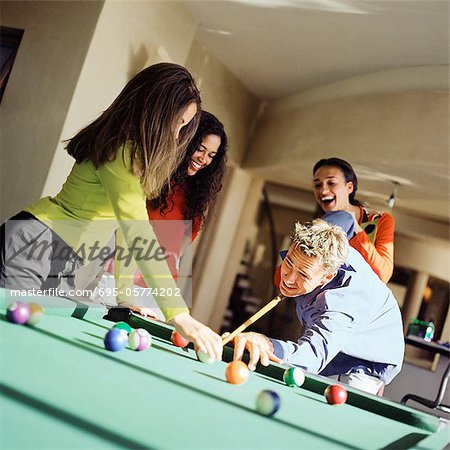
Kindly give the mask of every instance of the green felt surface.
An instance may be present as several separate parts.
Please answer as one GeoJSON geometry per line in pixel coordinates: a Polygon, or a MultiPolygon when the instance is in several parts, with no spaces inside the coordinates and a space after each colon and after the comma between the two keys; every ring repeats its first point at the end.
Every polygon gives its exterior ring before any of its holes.
{"type": "MultiPolygon", "coordinates": [[[[224,375],[226,364],[222,362],[209,366],[198,362],[192,349],[184,350],[175,347],[167,340],[154,334],[152,347],[144,352],[135,352],[128,349],[117,353],[107,352],[103,346],[103,336],[113,324],[107,320],[90,318],[87,313],[81,319],[68,315],[46,314],[37,327],[20,326],[4,321],[5,309],[0,309],[1,368],[0,377],[1,419],[0,448],[156,448],[160,449],[201,448],[328,448],[368,449],[417,447],[435,434],[430,432],[351,405],[329,406],[321,394],[302,388],[290,388],[267,374],[251,373],[247,384],[236,386],[228,384],[224,375]],[[255,398],[261,389],[273,389],[281,396],[281,408],[274,418],[263,417],[255,412],[255,398]]],[[[158,325],[162,335],[170,336],[171,327],[158,325]]],[[[441,442],[431,442],[429,449],[438,449],[441,442]]]]}
{"type": "MultiPolygon", "coordinates": [[[[424,430],[433,432],[437,430],[439,422],[436,417],[397,403],[385,398],[381,398],[347,387],[348,393],[348,398],[346,403],[371,412],[420,428],[424,430]]],[[[171,328],[164,324],[148,320],[131,312],[125,314],[119,310],[122,319],[126,320],[135,328],[142,327],[148,330],[151,334],[159,336],[165,339],[170,339],[171,328]]],[[[302,388],[321,395],[330,383],[329,379],[319,376],[311,374],[307,374],[302,388]]],[[[266,367],[258,365],[257,371],[263,375],[267,375],[274,380],[283,381],[283,374],[287,367],[274,363],[266,367]]],[[[233,350],[229,347],[225,347],[223,356],[223,360],[227,362],[231,361],[233,357],[233,350]]],[[[108,314],[114,318],[114,309],[108,314]]]]}

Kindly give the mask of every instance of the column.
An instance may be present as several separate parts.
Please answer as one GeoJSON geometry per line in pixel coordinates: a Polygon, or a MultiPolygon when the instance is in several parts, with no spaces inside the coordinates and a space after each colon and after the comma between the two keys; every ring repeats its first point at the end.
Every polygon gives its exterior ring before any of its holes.
{"type": "Polygon", "coordinates": [[[411,319],[417,318],[419,313],[422,302],[423,296],[424,291],[428,283],[429,277],[428,273],[420,272],[414,272],[410,279],[404,301],[402,311],[402,313],[405,335],[407,330],[408,325],[411,319]]]}
{"type": "Polygon", "coordinates": [[[217,217],[207,236],[203,236],[200,246],[195,256],[195,261],[193,273],[193,308],[192,313],[195,318],[212,327],[215,331],[219,330],[245,246],[245,242],[254,220],[259,204],[263,181],[254,179],[243,170],[235,167],[230,172],[219,207],[216,211],[217,217]]]}

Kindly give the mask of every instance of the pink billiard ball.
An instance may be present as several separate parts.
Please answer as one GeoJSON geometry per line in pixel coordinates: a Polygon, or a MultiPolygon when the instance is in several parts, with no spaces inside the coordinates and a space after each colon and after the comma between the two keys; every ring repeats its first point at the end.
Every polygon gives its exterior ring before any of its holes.
{"type": "Polygon", "coordinates": [[[348,394],[345,388],[339,385],[330,385],[325,389],[324,394],[326,399],[329,404],[334,405],[339,405],[345,403],[347,399],[348,395],[348,394]]]}
{"type": "Polygon", "coordinates": [[[129,346],[132,350],[141,351],[145,350],[150,347],[151,343],[151,335],[144,329],[141,328],[133,330],[128,337],[128,342],[129,346]]]}
{"type": "Polygon", "coordinates": [[[30,309],[28,304],[23,302],[18,301],[14,302],[8,307],[6,315],[7,320],[13,323],[18,324],[23,324],[27,322],[30,316],[30,309]]]}

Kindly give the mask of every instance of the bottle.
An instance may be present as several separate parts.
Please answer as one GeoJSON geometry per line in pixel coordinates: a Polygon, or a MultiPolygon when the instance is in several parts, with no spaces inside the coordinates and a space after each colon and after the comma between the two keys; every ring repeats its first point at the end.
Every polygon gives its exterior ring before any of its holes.
{"type": "Polygon", "coordinates": [[[432,321],[430,321],[429,323],[428,321],[428,326],[427,326],[424,338],[425,341],[430,342],[431,342],[434,336],[435,328],[435,327],[432,321]]]}

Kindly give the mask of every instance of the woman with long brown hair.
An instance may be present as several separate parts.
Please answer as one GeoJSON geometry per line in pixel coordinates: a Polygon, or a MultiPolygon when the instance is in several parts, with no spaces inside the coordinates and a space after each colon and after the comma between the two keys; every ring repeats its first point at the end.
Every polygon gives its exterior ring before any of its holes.
{"type": "MultiPolygon", "coordinates": [[[[197,348],[218,359],[222,350],[220,337],[210,329],[192,318],[176,287],[166,263],[149,251],[157,240],[148,220],[145,199],[158,197],[185,155],[187,145],[192,139],[197,128],[200,114],[200,96],[192,76],[184,67],[168,63],[161,63],[149,67],[138,74],[129,82],[107,110],[97,119],[68,141],[67,150],[76,162],[60,192],[54,197],[43,198],[27,208],[2,226],[0,241],[0,285],[9,288],[50,290],[51,286],[67,293],[76,286],[82,267],[96,259],[107,259],[117,249],[104,249],[116,230],[123,238],[123,246],[119,249],[125,261],[135,260],[147,284],[157,291],[156,299],[165,316],[181,334],[193,341],[197,348]]],[[[128,305],[145,315],[147,308],[135,308],[130,298],[128,305]]]]}

